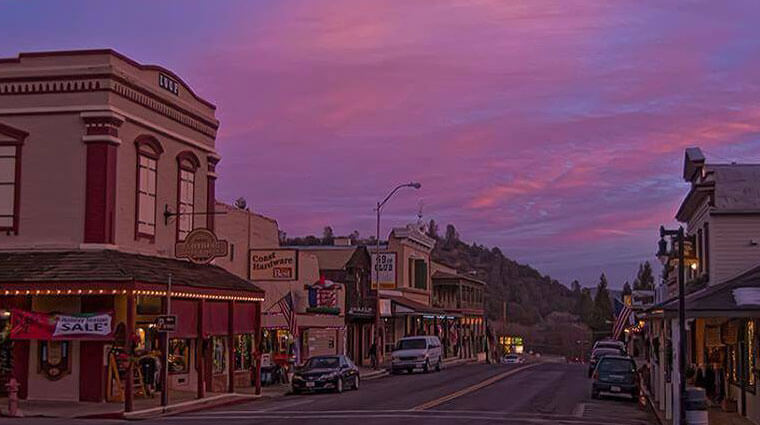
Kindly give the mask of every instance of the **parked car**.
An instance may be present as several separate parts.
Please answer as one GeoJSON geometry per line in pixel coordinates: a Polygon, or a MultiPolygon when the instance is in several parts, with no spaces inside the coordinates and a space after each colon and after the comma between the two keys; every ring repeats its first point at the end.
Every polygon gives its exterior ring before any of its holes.
{"type": "Polygon", "coordinates": [[[501,362],[501,363],[506,364],[513,364],[524,363],[524,359],[523,357],[516,354],[507,354],[502,357],[501,362]]]}
{"type": "Polygon", "coordinates": [[[355,390],[359,390],[360,380],[359,371],[356,365],[348,358],[342,355],[334,355],[330,356],[317,356],[309,358],[305,364],[296,370],[292,380],[292,393],[299,393],[305,391],[330,390],[340,393],[345,389],[350,387],[355,390]]]}
{"type": "Polygon", "coordinates": [[[616,356],[620,356],[624,354],[619,348],[597,348],[591,354],[589,363],[588,376],[591,377],[593,373],[598,362],[602,357],[610,355],[616,356]]]}
{"type": "Polygon", "coordinates": [[[600,348],[616,348],[622,351],[625,350],[625,346],[622,341],[612,340],[600,340],[596,342],[593,346],[592,351],[600,348]]]}
{"type": "Polygon", "coordinates": [[[405,337],[400,339],[392,353],[391,368],[391,373],[398,373],[405,370],[411,373],[415,369],[421,369],[426,373],[434,369],[439,372],[442,368],[442,356],[441,343],[438,337],[434,336],[416,336],[414,337],[405,337]]]}
{"type": "Polygon", "coordinates": [[[597,399],[603,394],[630,396],[634,401],[638,399],[639,393],[635,363],[630,357],[619,355],[605,355],[599,361],[592,375],[592,398],[597,399]]]}

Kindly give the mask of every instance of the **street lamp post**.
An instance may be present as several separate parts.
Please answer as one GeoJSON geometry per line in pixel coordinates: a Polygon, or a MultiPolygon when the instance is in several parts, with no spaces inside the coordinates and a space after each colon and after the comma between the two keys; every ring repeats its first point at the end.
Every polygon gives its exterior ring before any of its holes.
{"type": "Polygon", "coordinates": [[[669,259],[668,248],[668,244],[665,238],[666,236],[674,238],[677,244],[678,262],[678,302],[679,338],[678,363],[679,373],[679,424],[686,425],[685,414],[685,398],[686,394],[685,373],[686,331],[685,308],[685,256],[684,247],[686,236],[682,225],[676,230],[668,230],[661,226],[660,229],[660,240],[658,243],[658,248],[657,257],[664,266],[669,259]]]}
{"type": "Polygon", "coordinates": [[[417,182],[412,182],[399,185],[392,190],[381,202],[377,202],[376,209],[377,218],[376,225],[376,241],[375,258],[374,283],[376,294],[376,309],[375,316],[376,326],[375,343],[378,360],[375,366],[378,368],[384,352],[384,347],[379,347],[380,339],[380,333],[382,328],[380,311],[379,274],[379,268],[377,263],[379,259],[380,245],[380,224],[381,210],[383,207],[398,190],[407,187],[417,189],[421,189],[421,184],[417,182]]]}

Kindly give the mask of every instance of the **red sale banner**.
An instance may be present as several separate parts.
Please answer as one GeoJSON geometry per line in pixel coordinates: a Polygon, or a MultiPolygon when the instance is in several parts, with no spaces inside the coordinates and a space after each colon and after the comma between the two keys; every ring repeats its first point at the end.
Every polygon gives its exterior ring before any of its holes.
{"type": "Polygon", "coordinates": [[[108,339],[112,333],[112,313],[88,313],[67,315],[30,312],[13,309],[11,313],[11,328],[10,333],[11,339],[40,340],[98,339],[108,339]]]}

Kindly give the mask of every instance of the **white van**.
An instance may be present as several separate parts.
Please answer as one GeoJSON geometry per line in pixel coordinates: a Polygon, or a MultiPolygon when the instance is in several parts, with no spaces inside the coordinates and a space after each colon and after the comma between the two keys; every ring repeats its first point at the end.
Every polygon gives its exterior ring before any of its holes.
{"type": "Polygon", "coordinates": [[[443,366],[441,342],[437,336],[415,336],[401,338],[397,343],[392,354],[391,369],[391,373],[398,373],[405,370],[411,373],[415,369],[421,369],[426,373],[432,370],[440,371],[443,366]]]}

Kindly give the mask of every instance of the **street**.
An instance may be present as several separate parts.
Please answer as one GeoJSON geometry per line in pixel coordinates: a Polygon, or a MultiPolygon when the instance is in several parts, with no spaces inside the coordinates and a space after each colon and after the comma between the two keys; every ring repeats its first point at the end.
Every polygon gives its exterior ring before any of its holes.
{"type": "MultiPolygon", "coordinates": [[[[448,369],[440,373],[391,376],[362,383],[361,389],[340,394],[323,394],[291,395],[198,412],[143,421],[147,424],[254,424],[258,423],[285,424],[295,420],[321,424],[432,424],[436,423],[579,424],[585,425],[598,424],[636,425],[653,423],[650,416],[639,408],[637,403],[625,400],[591,400],[584,365],[557,363],[539,363],[534,365],[496,365],[474,364],[448,369]]],[[[106,423],[122,423],[122,421],[82,420],[78,421],[26,418],[24,424],[75,423],[79,424],[106,423]]],[[[17,419],[0,420],[2,424],[20,423],[17,419]]]]}

